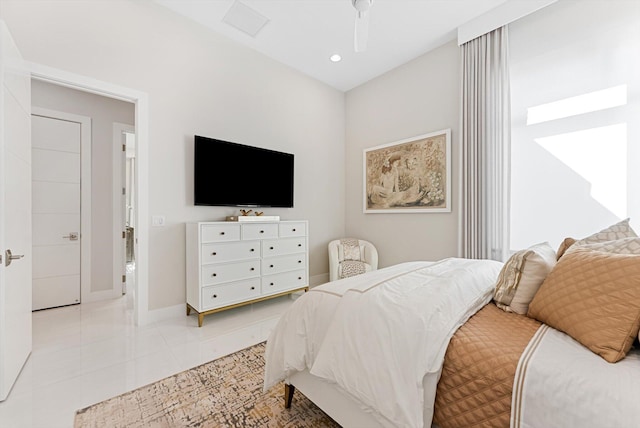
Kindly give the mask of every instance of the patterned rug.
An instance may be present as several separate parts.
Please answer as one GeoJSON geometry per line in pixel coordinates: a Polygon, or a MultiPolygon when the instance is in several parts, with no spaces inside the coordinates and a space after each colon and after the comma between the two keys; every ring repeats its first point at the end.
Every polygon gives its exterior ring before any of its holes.
{"type": "Polygon", "coordinates": [[[265,342],[259,344],[118,396],[77,411],[74,423],[75,428],[93,427],[108,428],[125,427],[201,427],[340,427],[296,389],[290,410],[284,408],[284,386],[280,384],[263,393],[264,356],[265,342]]]}

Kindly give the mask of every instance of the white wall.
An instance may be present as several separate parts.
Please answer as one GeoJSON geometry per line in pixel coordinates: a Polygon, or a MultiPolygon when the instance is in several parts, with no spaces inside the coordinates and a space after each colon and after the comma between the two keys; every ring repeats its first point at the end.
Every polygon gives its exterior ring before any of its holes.
{"type": "Polygon", "coordinates": [[[511,250],[516,251],[542,241],[548,241],[556,248],[566,236],[581,239],[629,216],[634,230],[639,230],[640,220],[640,144],[640,123],[640,0],[587,1],[583,0],[561,0],[510,25],[510,60],[512,115],[512,191],[511,250]],[[533,120],[535,111],[555,114],[544,120],[533,120]],[[611,99],[612,87],[618,95],[611,99]]]}
{"type": "MultiPolygon", "coordinates": [[[[308,219],[310,223],[310,276],[324,279],[329,267],[326,246],[329,240],[344,233],[344,94],[253,51],[214,34],[149,1],[12,1],[4,0],[0,11],[26,60],[146,92],[149,100],[149,213],[166,216],[166,227],[151,227],[149,234],[149,310],[158,309],[185,303],[185,221],[222,220],[225,216],[238,213],[235,208],[193,207],[193,135],[197,134],[295,153],[295,209],[265,209],[266,214],[279,215],[284,219],[308,219]]],[[[238,175],[249,174],[238,161],[238,175]]]]}
{"type": "Polygon", "coordinates": [[[408,260],[434,260],[457,255],[458,206],[458,177],[459,77],[459,51],[455,40],[348,92],[346,96],[346,234],[368,240],[379,248],[380,268],[408,260]],[[393,142],[447,128],[452,130],[452,213],[363,214],[363,149],[393,142]]]}
{"type": "Polygon", "coordinates": [[[116,122],[134,125],[134,105],[129,103],[39,81],[32,80],[32,105],[38,107],[91,117],[92,121],[92,154],[91,177],[92,181],[91,210],[91,237],[91,291],[109,290],[113,288],[113,222],[112,193],[113,123],[116,122]]]}

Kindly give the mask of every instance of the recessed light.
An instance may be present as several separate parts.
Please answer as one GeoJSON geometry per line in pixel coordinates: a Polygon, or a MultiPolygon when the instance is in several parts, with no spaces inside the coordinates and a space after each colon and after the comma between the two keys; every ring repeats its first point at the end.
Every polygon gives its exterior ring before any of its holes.
{"type": "Polygon", "coordinates": [[[331,61],[333,62],[337,62],[341,61],[342,58],[341,57],[339,54],[333,54],[330,58],[331,61]]]}

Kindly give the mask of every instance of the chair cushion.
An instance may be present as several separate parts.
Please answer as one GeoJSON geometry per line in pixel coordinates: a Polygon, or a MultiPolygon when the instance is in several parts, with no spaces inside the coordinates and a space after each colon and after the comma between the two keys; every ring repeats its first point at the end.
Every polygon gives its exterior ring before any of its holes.
{"type": "Polygon", "coordinates": [[[363,262],[350,260],[346,260],[339,263],[338,272],[338,277],[340,279],[358,275],[372,270],[371,265],[363,262]]]}
{"type": "Polygon", "coordinates": [[[362,261],[364,258],[364,246],[360,244],[358,239],[348,238],[340,239],[340,245],[338,245],[338,261],[349,260],[362,261]]]}

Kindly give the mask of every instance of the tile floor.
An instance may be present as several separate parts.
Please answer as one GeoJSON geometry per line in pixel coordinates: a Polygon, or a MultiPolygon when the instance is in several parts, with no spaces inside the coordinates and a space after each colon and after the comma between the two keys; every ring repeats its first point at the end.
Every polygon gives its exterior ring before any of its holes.
{"type": "Polygon", "coordinates": [[[8,398],[0,404],[0,428],[72,428],[75,411],[87,406],[255,344],[265,340],[282,313],[293,301],[290,295],[207,316],[202,327],[197,328],[197,315],[183,316],[140,327],[133,325],[132,299],[130,293],[120,299],[33,312],[33,351],[8,398]]]}

